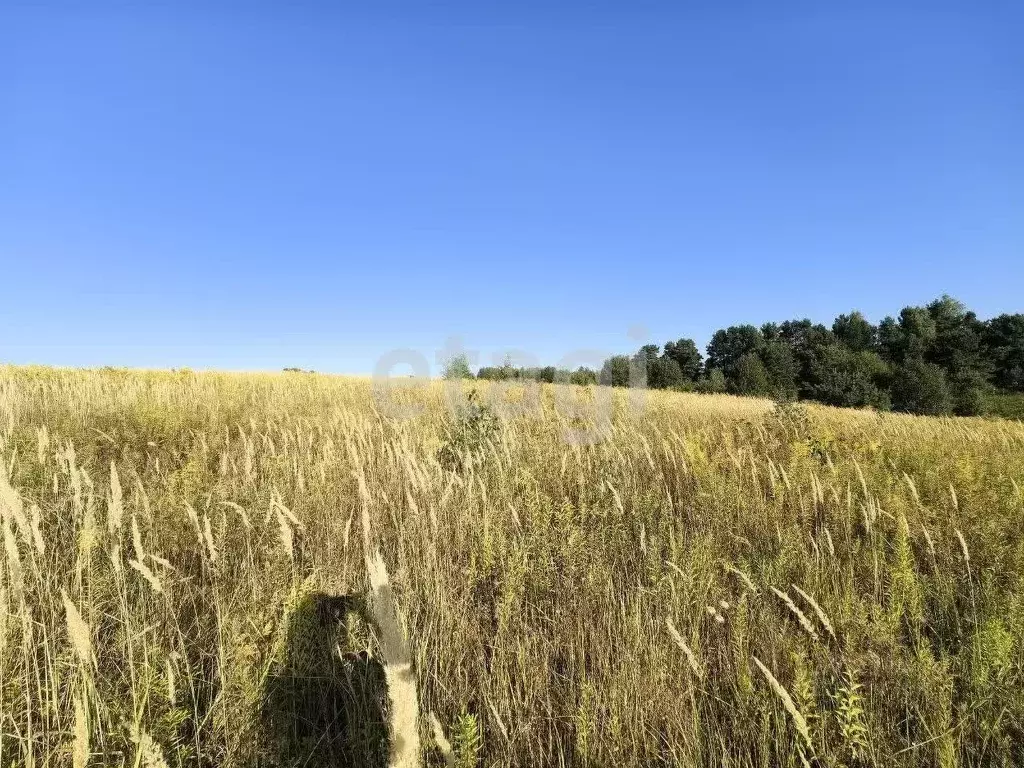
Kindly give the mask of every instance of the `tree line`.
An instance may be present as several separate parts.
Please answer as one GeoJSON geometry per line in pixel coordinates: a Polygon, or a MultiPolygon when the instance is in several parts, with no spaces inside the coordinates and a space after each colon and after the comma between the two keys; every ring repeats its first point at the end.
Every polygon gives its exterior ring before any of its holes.
{"type": "Polygon", "coordinates": [[[634,354],[608,357],[598,373],[582,367],[574,371],[506,366],[481,368],[477,376],[484,379],[524,379],[618,386],[645,385],[652,388],[770,397],[782,400],[812,400],[835,406],[863,407],[933,415],[979,415],[986,412],[999,394],[1016,394],[1019,407],[1024,389],[1024,314],[1006,314],[984,321],[955,298],[946,295],[924,306],[910,306],[874,325],[858,310],[837,317],[830,328],[807,319],[734,326],[716,331],[703,356],[691,338],[643,346],[634,354]]]}
{"type": "Polygon", "coordinates": [[[516,367],[509,363],[500,366],[484,367],[479,369],[477,378],[488,380],[514,380],[519,379],[536,381],[544,383],[568,383],[580,385],[597,384],[599,375],[591,369],[581,366],[575,370],[557,368],[553,366],[537,367],[516,367]]]}

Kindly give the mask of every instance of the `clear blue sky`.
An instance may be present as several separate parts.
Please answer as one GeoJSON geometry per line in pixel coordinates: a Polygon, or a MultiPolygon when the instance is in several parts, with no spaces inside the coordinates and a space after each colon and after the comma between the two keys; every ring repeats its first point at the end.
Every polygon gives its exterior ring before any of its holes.
{"type": "Polygon", "coordinates": [[[369,372],[382,352],[406,346],[432,354],[453,334],[489,362],[493,350],[517,347],[551,363],[573,349],[635,350],[629,328],[643,325],[653,342],[690,335],[702,346],[718,326],[807,316],[828,323],[836,314],[857,307],[874,319],[949,291],[984,316],[1024,309],[1024,14],[1018,4],[770,3],[446,3],[150,4],[87,2],[0,3],[0,360],[57,364],[274,369],[290,365],[336,372],[369,372]]]}

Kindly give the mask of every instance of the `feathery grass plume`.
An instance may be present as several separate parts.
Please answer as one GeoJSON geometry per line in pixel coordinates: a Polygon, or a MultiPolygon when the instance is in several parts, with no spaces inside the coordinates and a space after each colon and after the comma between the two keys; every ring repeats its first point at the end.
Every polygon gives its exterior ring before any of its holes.
{"type": "Polygon", "coordinates": [[[78,541],[80,564],[90,558],[93,550],[99,541],[99,528],[97,523],[93,504],[91,502],[92,497],[91,490],[87,499],[83,499],[84,471],[73,467],[71,471],[71,481],[74,497],[73,504],[75,511],[75,517],[81,521],[79,526],[78,541]]]}
{"type": "Polygon", "coordinates": [[[20,555],[15,537],[8,518],[0,508],[0,526],[3,532],[4,548],[13,596],[16,602],[20,602],[24,594],[24,578],[20,555]]]}
{"type": "Polygon", "coordinates": [[[205,544],[202,526],[199,517],[198,512],[193,508],[191,504],[186,501],[185,504],[187,516],[192,523],[194,527],[201,544],[205,544]]]}
{"type": "Polygon", "coordinates": [[[961,548],[962,556],[966,566],[969,568],[970,564],[970,553],[965,539],[960,529],[955,529],[955,533],[961,548]]]}
{"type": "Polygon", "coordinates": [[[90,754],[90,726],[87,706],[83,695],[80,691],[74,698],[74,711],[75,715],[74,734],[72,749],[72,760],[73,768],[85,768],[88,762],[90,754]]]}
{"type": "Polygon", "coordinates": [[[783,600],[792,613],[794,614],[805,631],[815,640],[819,639],[818,635],[813,625],[805,614],[802,612],[789,595],[774,587],[771,587],[771,591],[782,600],[783,600]]]}
{"type": "Polygon", "coordinates": [[[172,707],[177,706],[177,700],[176,677],[174,667],[171,658],[169,657],[165,659],[165,678],[167,689],[167,698],[172,707]]]}
{"type": "Polygon", "coordinates": [[[209,517],[204,512],[203,521],[203,528],[202,537],[207,547],[209,555],[209,561],[212,565],[218,561],[218,552],[215,546],[209,517]]]}
{"type": "Polygon", "coordinates": [[[91,631],[75,605],[63,589],[60,593],[65,610],[67,631],[73,648],[84,666],[91,667],[93,663],[93,655],[91,635],[91,631]]]}
{"type": "Polygon", "coordinates": [[[863,471],[859,463],[856,458],[853,458],[852,462],[856,471],[857,476],[861,486],[863,497],[866,501],[871,498],[863,471]]]}
{"type": "MultiPolygon", "coordinates": [[[[414,497],[409,489],[406,489],[405,493],[407,505],[410,513],[414,519],[420,518],[420,509],[414,497]]],[[[436,535],[437,529],[437,522],[436,513],[432,513],[430,517],[433,531],[436,535]]]]}
{"type": "Polygon", "coordinates": [[[669,567],[673,570],[684,579],[686,578],[686,574],[674,563],[668,560],[664,560],[664,564],[669,567]]]}
{"type": "Polygon", "coordinates": [[[798,709],[787,691],[771,672],[756,656],[750,657],[762,673],[772,689],[781,701],[784,707],[791,717],[797,730],[809,749],[813,747],[807,722],[798,709]]]}
{"type": "Polygon", "coordinates": [[[46,464],[47,454],[50,442],[49,434],[46,424],[40,426],[36,429],[37,441],[37,455],[38,463],[41,467],[46,464]]]}
{"type": "Polygon", "coordinates": [[[272,505],[275,510],[286,518],[290,524],[296,529],[302,530],[304,526],[298,518],[282,501],[279,493],[275,491],[272,498],[272,505]]]}
{"type": "Polygon", "coordinates": [[[219,505],[227,507],[234,510],[239,516],[246,529],[250,530],[254,529],[252,523],[245,509],[237,503],[229,501],[219,501],[219,505]]]}
{"type": "Polygon", "coordinates": [[[278,524],[279,537],[283,548],[287,556],[290,560],[294,558],[294,538],[292,528],[288,520],[278,508],[276,513],[278,524]]]}
{"type": "Polygon", "coordinates": [[[146,732],[137,728],[133,728],[132,739],[136,746],[136,753],[134,765],[143,768],[169,768],[160,745],[146,732]]]}
{"type": "Polygon", "coordinates": [[[830,555],[832,558],[836,558],[836,552],[832,536],[827,526],[824,527],[824,531],[830,555]]]}
{"type": "Polygon", "coordinates": [[[758,594],[759,590],[748,575],[738,568],[728,563],[724,563],[723,565],[726,571],[738,577],[749,591],[753,594],[758,594]]]}
{"type": "Polygon", "coordinates": [[[490,712],[498,728],[506,742],[510,741],[510,736],[507,728],[496,707],[492,701],[488,697],[487,704],[490,712]]]}
{"type": "Polygon", "coordinates": [[[923,521],[920,526],[931,556],[934,563],[936,559],[936,551],[934,542],[923,521]]]}
{"type": "Polygon", "coordinates": [[[836,636],[831,622],[827,614],[815,600],[812,596],[800,589],[796,584],[791,584],[794,591],[806,601],[812,608],[815,612],[820,622],[828,634],[835,640],[836,636]]]}
{"type": "Polygon", "coordinates": [[[869,508],[871,504],[861,504],[860,507],[865,531],[869,536],[872,532],[872,526],[873,516],[871,511],[869,508]]]}
{"type": "Polygon", "coordinates": [[[137,473],[135,478],[136,490],[136,497],[141,503],[143,514],[147,521],[152,521],[152,512],[147,492],[145,487],[141,478],[137,473]]]}
{"type": "Polygon", "coordinates": [[[0,568],[0,660],[4,659],[4,654],[6,649],[7,639],[8,621],[11,614],[11,607],[9,601],[9,596],[7,588],[4,582],[4,573],[2,568],[0,568]]]}
{"type": "Polygon", "coordinates": [[[8,469],[0,458],[0,515],[6,510],[7,515],[15,522],[24,541],[31,546],[33,542],[33,538],[30,523],[25,514],[21,498],[11,485],[8,476],[8,469]]]}
{"type": "Polygon", "coordinates": [[[164,590],[162,584],[157,576],[148,568],[143,561],[129,558],[128,563],[130,567],[138,572],[148,583],[155,593],[162,594],[164,590]]]}
{"type": "Polygon", "coordinates": [[[902,477],[909,489],[914,500],[916,506],[920,508],[921,504],[920,497],[916,485],[911,477],[906,472],[902,472],[902,477]]]}
{"type": "Polygon", "coordinates": [[[703,679],[704,673],[694,653],[685,641],[669,617],[665,620],[670,635],[675,643],[683,653],[687,660],[690,668],[694,674],[699,679],[703,679]]]}
{"type": "Polygon", "coordinates": [[[784,485],[787,491],[792,492],[792,487],[791,482],[788,474],[783,466],[781,464],[778,468],[784,485]]]}
{"type": "Polygon", "coordinates": [[[132,514],[131,521],[131,537],[136,560],[140,562],[145,559],[145,553],[142,542],[140,529],[139,529],[136,516],[132,514]]]}
{"type": "Polygon", "coordinates": [[[111,462],[110,469],[110,495],[108,501],[108,513],[107,522],[109,531],[113,536],[119,531],[122,523],[124,511],[123,502],[123,495],[118,473],[115,462],[111,462]]]}
{"type": "Polygon", "coordinates": [[[624,515],[624,507],[620,496],[618,492],[610,482],[606,481],[607,486],[613,495],[616,509],[620,515],[624,515]]]}
{"type": "Polygon", "coordinates": [[[812,534],[808,534],[808,540],[810,544],[814,554],[814,558],[815,562],[821,561],[821,551],[819,546],[812,534]]]}
{"type": "Polygon", "coordinates": [[[975,595],[974,580],[972,579],[970,554],[967,543],[960,529],[956,527],[955,534],[959,542],[966,572],[973,614],[973,619],[976,623],[978,618],[978,613],[975,595]]]}
{"type": "Polygon", "coordinates": [[[153,553],[146,553],[146,557],[152,562],[164,568],[169,571],[174,571],[176,570],[172,564],[166,559],[153,553]]]}
{"type": "Polygon", "coordinates": [[[342,541],[342,545],[343,551],[347,550],[349,545],[352,525],[354,520],[355,509],[353,508],[350,512],[343,530],[342,541]]]}
{"type": "Polygon", "coordinates": [[[41,556],[45,554],[46,548],[45,541],[41,532],[42,513],[38,505],[32,504],[30,508],[30,512],[29,516],[32,539],[37,553],[41,556]]]}

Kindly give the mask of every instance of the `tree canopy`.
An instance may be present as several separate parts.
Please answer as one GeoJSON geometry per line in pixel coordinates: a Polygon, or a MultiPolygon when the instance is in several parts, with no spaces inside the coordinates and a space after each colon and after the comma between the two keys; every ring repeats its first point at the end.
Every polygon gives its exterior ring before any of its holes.
{"type": "Polygon", "coordinates": [[[694,341],[685,338],[666,342],[663,349],[653,344],[644,345],[634,356],[617,355],[605,362],[599,381],[616,386],[631,386],[630,365],[644,367],[647,387],[681,389],[772,397],[780,400],[807,399],[838,406],[892,409],[912,413],[974,415],[984,413],[987,403],[1001,393],[1024,393],[1024,314],[1004,314],[984,322],[955,298],[945,295],[924,306],[908,306],[874,326],[859,310],[839,315],[829,327],[806,318],[764,323],[760,328],[750,324],[735,325],[714,332],[703,360],[694,341]]]}
{"type": "MultiPolygon", "coordinates": [[[[936,415],[977,415],[985,412],[989,403],[1016,397],[1024,404],[1024,314],[1003,314],[983,322],[959,300],[945,295],[924,306],[908,306],[874,325],[857,309],[837,316],[830,327],[805,318],[763,323],[760,327],[750,324],[735,325],[715,331],[703,357],[693,339],[683,338],[643,346],[632,355],[621,354],[607,358],[598,372],[582,367],[572,371],[552,367],[516,368],[509,364],[479,369],[478,378],[491,380],[517,379],[590,385],[631,386],[770,397],[780,400],[806,399],[843,407],[861,407],[936,415]]],[[[445,375],[458,377],[472,374],[457,359],[445,375]]]]}

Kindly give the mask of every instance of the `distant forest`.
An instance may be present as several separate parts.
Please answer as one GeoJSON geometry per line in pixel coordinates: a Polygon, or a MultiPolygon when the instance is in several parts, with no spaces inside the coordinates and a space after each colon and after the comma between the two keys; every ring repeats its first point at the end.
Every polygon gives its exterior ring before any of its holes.
{"type": "MultiPolygon", "coordinates": [[[[1006,314],[984,321],[954,298],[946,295],[925,306],[907,306],[895,318],[890,316],[875,326],[857,311],[837,317],[830,328],[806,319],[754,325],[738,325],[716,331],[703,356],[691,338],[642,346],[635,354],[609,357],[598,372],[582,367],[574,371],[553,368],[516,368],[511,365],[481,368],[476,377],[491,380],[521,379],[582,384],[598,383],[622,387],[643,382],[650,388],[770,397],[780,400],[811,400],[835,406],[862,407],[934,415],[980,415],[988,413],[1024,418],[1024,314],[1006,314]]],[[[472,375],[462,360],[448,375],[472,375]]]]}

